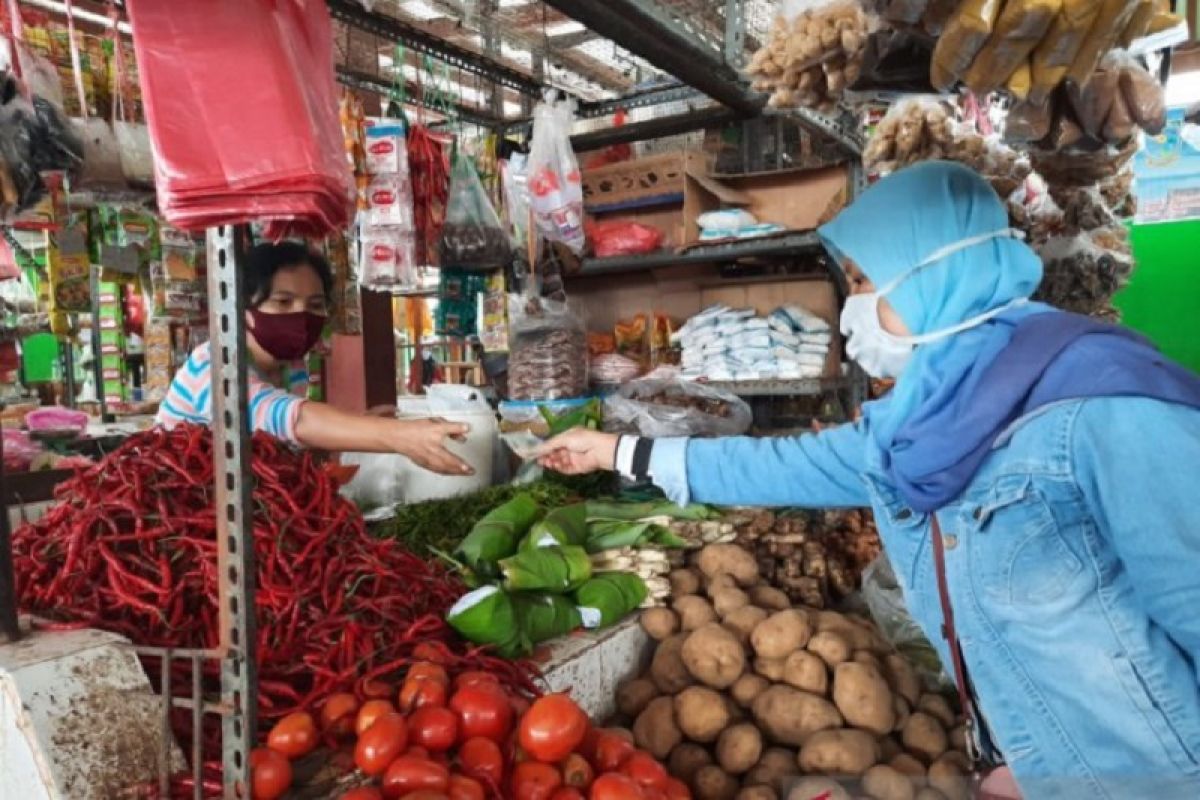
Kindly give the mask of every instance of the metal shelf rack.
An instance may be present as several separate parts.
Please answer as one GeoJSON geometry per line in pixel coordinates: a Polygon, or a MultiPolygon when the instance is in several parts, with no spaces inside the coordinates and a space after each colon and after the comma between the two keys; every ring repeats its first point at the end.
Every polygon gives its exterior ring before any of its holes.
{"type": "Polygon", "coordinates": [[[725,262],[757,257],[774,257],[817,253],[823,250],[819,238],[814,231],[806,231],[729,243],[697,246],[682,252],[666,252],[635,256],[624,256],[584,259],[576,276],[601,276],[644,271],[664,267],[725,262]]]}

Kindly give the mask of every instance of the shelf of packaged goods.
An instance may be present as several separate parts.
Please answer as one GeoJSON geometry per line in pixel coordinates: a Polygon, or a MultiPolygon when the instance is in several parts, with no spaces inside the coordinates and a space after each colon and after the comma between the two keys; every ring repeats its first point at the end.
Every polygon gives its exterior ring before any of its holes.
{"type": "Polygon", "coordinates": [[[573,275],[588,277],[637,272],[665,267],[684,265],[728,262],[749,258],[779,257],[820,252],[823,247],[815,231],[798,231],[778,236],[709,245],[699,245],[682,252],[669,251],[642,255],[583,259],[580,270],[573,275]]]}

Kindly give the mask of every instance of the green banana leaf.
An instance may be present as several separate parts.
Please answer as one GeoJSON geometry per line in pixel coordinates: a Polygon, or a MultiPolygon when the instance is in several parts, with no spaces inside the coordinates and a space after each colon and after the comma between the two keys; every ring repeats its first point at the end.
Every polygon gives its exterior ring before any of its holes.
{"type": "Polygon", "coordinates": [[[644,582],[639,576],[629,573],[605,573],[596,576],[582,585],[574,594],[575,602],[585,619],[598,611],[601,628],[611,626],[639,607],[648,595],[648,590],[644,582]]]}
{"type": "Polygon", "coordinates": [[[615,520],[592,521],[588,526],[588,536],[585,546],[588,552],[594,553],[617,548],[631,547],[648,542],[652,537],[654,529],[660,527],[652,523],[615,520]]]}
{"type": "Polygon", "coordinates": [[[516,613],[510,596],[494,585],[488,585],[470,592],[459,599],[447,612],[447,622],[466,639],[477,644],[490,644],[502,648],[519,638],[516,613]]]}
{"type": "Polygon", "coordinates": [[[591,564],[588,554],[583,548],[575,546],[551,546],[522,551],[499,562],[500,570],[504,588],[509,591],[547,591],[557,593],[564,593],[575,589],[591,577],[591,564]]]}
{"type": "Polygon", "coordinates": [[[706,505],[694,504],[682,507],[668,501],[631,503],[627,502],[594,500],[587,503],[588,510],[587,515],[589,521],[600,520],[612,520],[635,521],[656,517],[667,517],[677,520],[701,521],[719,518],[720,513],[706,505]]]}
{"type": "Polygon", "coordinates": [[[503,505],[497,507],[479,520],[455,551],[455,555],[473,571],[482,575],[495,574],[495,565],[502,559],[515,553],[519,542],[533,524],[543,516],[543,509],[528,494],[522,493],[503,505]]]}
{"type": "Polygon", "coordinates": [[[583,546],[588,538],[587,513],[586,504],[579,503],[552,510],[544,517],[533,525],[528,534],[522,542],[520,549],[524,550],[547,546],[564,545],[583,546]]]}
{"type": "Polygon", "coordinates": [[[675,534],[671,529],[661,526],[654,526],[654,528],[649,543],[664,548],[678,549],[686,546],[687,542],[682,538],[675,534]]]}
{"type": "Polygon", "coordinates": [[[571,600],[562,596],[538,593],[508,594],[495,585],[489,585],[464,595],[447,614],[448,623],[465,638],[473,643],[494,646],[500,656],[511,659],[529,656],[536,644],[549,639],[565,635],[582,625],[582,616],[571,600]]]}
{"type": "Polygon", "coordinates": [[[563,636],[580,627],[583,623],[580,612],[572,601],[565,596],[541,593],[524,593],[512,595],[512,601],[523,642],[528,644],[530,651],[534,645],[547,640],[563,636]]]}

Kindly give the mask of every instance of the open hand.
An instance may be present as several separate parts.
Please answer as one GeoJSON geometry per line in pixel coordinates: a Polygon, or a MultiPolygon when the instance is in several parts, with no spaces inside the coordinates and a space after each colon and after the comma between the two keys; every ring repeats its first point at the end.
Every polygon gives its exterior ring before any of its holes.
{"type": "Polygon", "coordinates": [[[550,440],[541,446],[537,452],[538,463],[545,468],[567,475],[579,475],[604,470],[611,471],[614,467],[618,436],[583,428],[575,428],[550,440]]]}
{"type": "Polygon", "coordinates": [[[445,447],[446,440],[464,441],[470,429],[467,424],[451,422],[438,418],[397,421],[398,429],[395,450],[423,468],[445,475],[471,475],[475,472],[472,467],[445,447]]]}

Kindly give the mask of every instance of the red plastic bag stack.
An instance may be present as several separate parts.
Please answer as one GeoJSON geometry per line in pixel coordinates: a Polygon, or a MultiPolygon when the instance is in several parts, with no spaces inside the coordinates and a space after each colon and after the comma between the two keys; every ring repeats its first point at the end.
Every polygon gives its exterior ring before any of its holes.
{"type": "Polygon", "coordinates": [[[587,234],[592,243],[594,255],[599,258],[624,255],[637,255],[655,252],[661,247],[663,240],[663,233],[656,228],[626,219],[616,219],[592,223],[587,226],[587,234]]]}
{"type": "Polygon", "coordinates": [[[145,109],[154,148],[156,180],[160,208],[172,226],[191,230],[232,223],[268,221],[267,234],[273,238],[288,234],[319,236],[347,225],[353,212],[354,185],[343,147],[334,74],[331,21],[324,0],[213,0],[167,3],[160,0],[127,0],[145,109]]]}

